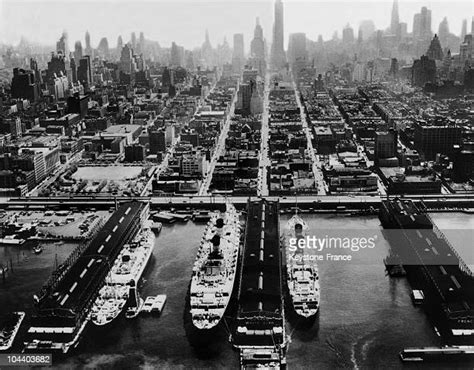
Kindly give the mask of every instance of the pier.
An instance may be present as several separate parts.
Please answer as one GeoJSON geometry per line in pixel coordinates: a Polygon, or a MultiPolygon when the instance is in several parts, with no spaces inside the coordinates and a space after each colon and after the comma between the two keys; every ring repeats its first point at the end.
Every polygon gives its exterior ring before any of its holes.
{"type": "Polygon", "coordinates": [[[474,341],[474,279],[472,271],[433,223],[428,215],[411,201],[398,199],[391,201],[383,201],[380,213],[380,218],[384,227],[393,230],[386,230],[393,251],[399,255],[413,289],[421,289],[425,297],[425,309],[439,324],[440,331],[446,339],[455,343],[470,344],[474,341]]]}
{"type": "Polygon", "coordinates": [[[148,217],[148,204],[140,202],[130,202],[124,204],[114,213],[92,241],[77,255],[60,265],[51,278],[43,287],[41,291],[35,298],[35,312],[28,333],[28,340],[25,344],[27,350],[45,349],[68,351],[71,346],[77,345],[79,338],[89,319],[89,310],[111,267],[121,248],[135,236],[139,230],[143,221],[148,217]]]}
{"type": "Polygon", "coordinates": [[[238,295],[238,310],[233,338],[233,345],[240,349],[241,366],[245,367],[260,364],[283,364],[285,360],[285,348],[286,344],[284,310],[282,292],[281,252],[279,238],[279,220],[278,203],[261,200],[248,203],[248,207],[246,231],[244,244],[242,265],[238,295]]]}

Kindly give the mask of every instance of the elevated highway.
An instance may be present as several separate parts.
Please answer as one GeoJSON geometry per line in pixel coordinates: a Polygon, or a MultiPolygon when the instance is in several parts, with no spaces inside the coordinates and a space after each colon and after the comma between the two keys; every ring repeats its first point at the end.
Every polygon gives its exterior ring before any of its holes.
{"type": "MultiPolygon", "coordinates": [[[[49,209],[53,208],[64,209],[76,208],[81,209],[109,209],[130,200],[149,202],[152,209],[162,208],[191,209],[213,209],[220,208],[228,201],[232,202],[239,208],[244,209],[250,197],[243,196],[178,196],[124,197],[102,196],[79,196],[75,197],[22,197],[0,198],[0,209],[49,209]]],[[[295,196],[281,197],[274,196],[262,197],[268,201],[275,201],[279,200],[281,209],[298,206],[300,208],[316,211],[321,210],[334,210],[338,211],[353,210],[367,210],[371,208],[378,209],[383,199],[393,199],[397,196],[384,197],[374,196],[313,195],[315,196],[299,196],[296,200],[295,196]]],[[[474,195],[447,194],[445,195],[416,195],[400,197],[418,202],[422,202],[430,209],[453,209],[474,208],[474,195]]],[[[251,197],[251,201],[262,198],[260,197],[251,197]]]]}

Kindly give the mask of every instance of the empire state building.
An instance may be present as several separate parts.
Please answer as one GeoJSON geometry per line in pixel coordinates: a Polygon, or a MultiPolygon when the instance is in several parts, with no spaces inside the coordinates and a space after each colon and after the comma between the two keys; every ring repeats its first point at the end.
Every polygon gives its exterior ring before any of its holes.
{"type": "Polygon", "coordinates": [[[271,63],[272,67],[276,69],[280,69],[284,67],[286,63],[286,57],[284,49],[284,37],[283,14],[283,4],[281,0],[276,0],[274,7],[274,16],[273,37],[271,49],[271,63]]]}

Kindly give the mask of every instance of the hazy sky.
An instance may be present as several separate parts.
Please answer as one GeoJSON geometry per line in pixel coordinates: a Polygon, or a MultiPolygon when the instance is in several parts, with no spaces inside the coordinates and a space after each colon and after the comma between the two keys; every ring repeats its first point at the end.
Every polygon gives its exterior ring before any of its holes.
{"type": "MultiPolygon", "coordinates": [[[[146,38],[159,41],[162,46],[169,46],[173,40],[189,49],[201,45],[204,40],[205,28],[209,30],[211,43],[214,47],[226,36],[231,45],[233,33],[244,33],[245,49],[248,51],[255,24],[255,18],[259,16],[266,37],[271,41],[271,29],[273,21],[273,1],[265,0],[126,0],[0,0],[0,41],[17,44],[23,34],[28,40],[54,45],[64,29],[68,30],[70,49],[76,40],[81,40],[84,46],[84,31],[89,30],[93,47],[97,46],[101,37],[107,37],[111,47],[115,47],[118,35],[122,35],[125,43],[129,41],[131,32],[135,31],[138,37],[140,31],[144,32],[146,38]]],[[[306,32],[308,38],[315,40],[320,33],[328,40],[336,29],[342,36],[342,29],[348,22],[354,27],[356,36],[359,23],[365,19],[372,19],[378,29],[386,29],[390,22],[392,0],[285,0],[285,34],[296,32],[306,32]]],[[[432,10],[432,28],[435,33],[443,17],[447,16],[451,32],[460,35],[462,19],[468,19],[468,33],[471,27],[471,18],[474,14],[474,0],[425,0],[399,0],[400,20],[408,23],[408,31],[412,30],[413,16],[423,5],[432,10]]]]}

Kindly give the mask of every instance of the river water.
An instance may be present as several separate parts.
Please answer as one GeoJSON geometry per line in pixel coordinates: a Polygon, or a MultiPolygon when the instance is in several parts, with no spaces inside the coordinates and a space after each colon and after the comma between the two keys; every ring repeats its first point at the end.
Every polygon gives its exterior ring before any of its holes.
{"type": "MultiPolygon", "coordinates": [[[[287,358],[289,368],[398,368],[402,366],[397,354],[405,347],[439,345],[440,341],[422,311],[411,304],[409,286],[405,279],[391,279],[386,276],[382,260],[387,254],[389,246],[383,235],[377,216],[353,217],[338,215],[303,215],[311,231],[327,230],[344,235],[350,230],[360,230],[363,234],[374,235],[377,240],[375,248],[352,253],[353,261],[320,261],[321,303],[320,314],[312,327],[295,328],[292,323],[287,322],[287,332],[291,337],[287,358]]],[[[77,353],[55,364],[61,368],[103,367],[108,368],[238,368],[238,354],[227,341],[227,334],[217,340],[213,353],[204,355],[190,346],[184,323],[185,300],[195,255],[205,225],[185,224],[165,225],[156,240],[154,254],[141,285],[142,296],[166,293],[169,298],[161,317],[140,317],[133,321],[119,318],[107,328],[91,328],[86,334],[77,353]]],[[[0,313],[22,308],[31,311],[32,297],[52,271],[56,254],[60,261],[66,257],[74,246],[66,244],[61,246],[51,244],[46,246],[43,254],[37,256],[28,251],[19,251],[15,248],[0,248],[0,262],[12,259],[15,271],[3,284],[0,280],[0,313]]],[[[454,214],[436,214],[435,221],[443,225],[442,229],[449,229],[449,221],[454,214]]],[[[456,217],[455,227],[468,227],[471,217],[459,213],[456,217]]],[[[281,216],[282,230],[289,216],[281,216]]]]}

